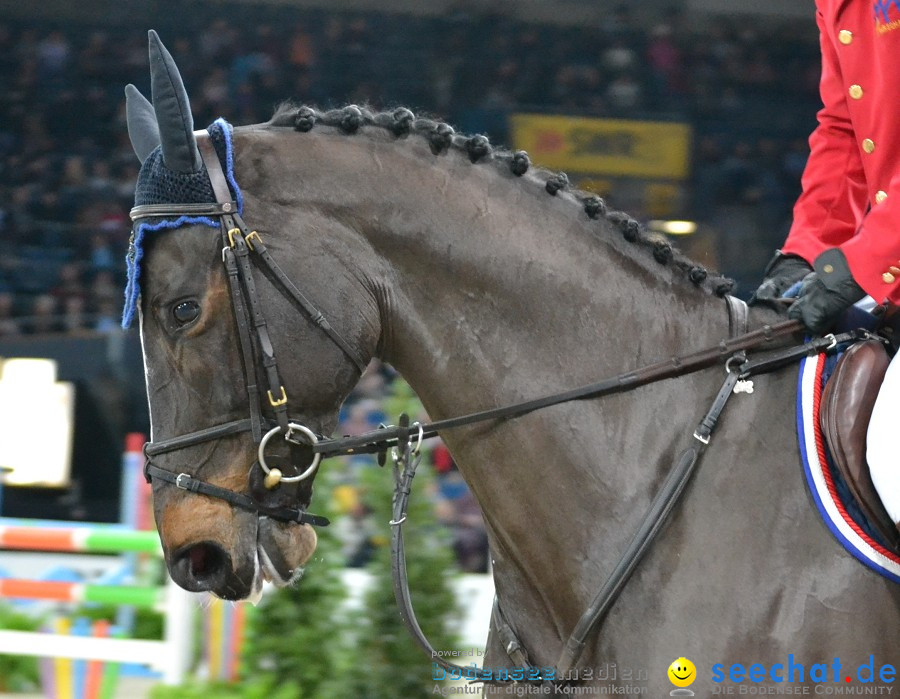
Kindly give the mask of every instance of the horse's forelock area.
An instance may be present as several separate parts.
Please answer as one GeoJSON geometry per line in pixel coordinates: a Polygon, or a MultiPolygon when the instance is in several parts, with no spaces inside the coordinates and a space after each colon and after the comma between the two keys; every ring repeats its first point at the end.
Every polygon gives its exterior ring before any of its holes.
{"type": "Polygon", "coordinates": [[[466,135],[458,133],[448,124],[428,117],[416,117],[411,110],[402,107],[379,112],[355,105],[324,111],[311,107],[287,103],[279,106],[268,125],[307,133],[316,129],[342,135],[359,135],[381,142],[397,142],[411,136],[424,139],[429,149],[418,149],[424,154],[430,152],[435,156],[454,151],[473,165],[490,161],[498,172],[521,178],[528,191],[536,196],[553,196],[581,209],[585,219],[607,222],[647,258],[659,266],[664,266],[706,292],[723,297],[735,287],[733,280],[710,271],[686,257],[662,236],[649,234],[641,224],[627,213],[609,209],[602,199],[593,194],[572,188],[566,175],[533,166],[525,151],[512,151],[492,145],[484,135],[466,135]]]}

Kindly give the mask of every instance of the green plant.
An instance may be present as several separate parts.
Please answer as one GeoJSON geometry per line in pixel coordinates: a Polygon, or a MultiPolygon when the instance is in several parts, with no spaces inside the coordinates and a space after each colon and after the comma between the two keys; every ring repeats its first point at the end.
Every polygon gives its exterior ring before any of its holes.
{"type": "MultiPolygon", "coordinates": [[[[322,689],[336,677],[338,661],[347,633],[342,607],[347,594],[341,578],[344,562],[339,543],[328,528],[317,530],[319,539],[315,554],[308,564],[303,577],[293,586],[275,591],[265,596],[252,617],[246,645],[245,662],[249,676],[268,682],[281,693],[287,685],[293,687],[294,694],[284,693],[285,699],[331,696],[322,689]]],[[[317,511],[331,516],[326,504],[329,500],[329,493],[316,493],[317,511]]]]}
{"type": "MultiPolygon", "coordinates": [[[[36,691],[39,687],[39,678],[38,659],[31,657],[0,654],[0,692],[29,692],[36,691]]],[[[0,603],[0,628],[5,630],[22,631],[35,631],[40,628],[43,622],[42,618],[22,613],[7,604],[0,603]]]]}
{"type": "Polygon", "coordinates": [[[260,678],[243,682],[239,684],[212,683],[197,681],[192,681],[175,687],[158,685],[151,690],[151,699],[300,699],[302,696],[300,686],[293,682],[276,685],[273,680],[260,678]]]}
{"type": "MultiPolygon", "coordinates": [[[[432,664],[410,635],[401,618],[394,598],[389,545],[380,548],[369,568],[374,578],[372,586],[365,596],[364,608],[357,622],[359,630],[347,665],[343,668],[344,690],[341,695],[364,699],[374,699],[430,695],[436,683],[432,676],[432,664]]],[[[414,491],[407,513],[408,520],[404,527],[408,577],[411,595],[422,630],[437,650],[449,650],[456,647],[456,637],[448,621],[459,617],[456,601],[450,584],[455,568],[446,530],[438,526],[428,496],[433,475],[424,463],[417,472],[414,491]]],[[[383,469],[374,468],[362,473],[363,489],[387,540],[390,536],[391,505],[393,482],[390,464],[383,469]]],[[[392,416],[405,411],[414,418],[421,413],[421,408],[407,384],[397,381],[394,397],[387,403],[392,416]]]]}

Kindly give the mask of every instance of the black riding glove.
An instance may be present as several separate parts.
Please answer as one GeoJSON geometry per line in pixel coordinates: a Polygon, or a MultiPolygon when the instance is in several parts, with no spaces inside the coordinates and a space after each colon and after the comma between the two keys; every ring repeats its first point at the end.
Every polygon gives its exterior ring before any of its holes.
{"type": "Polygon", "coordinates": [[[802,320],[808,329],[815,333],[820,333],[829,328],[845,310],[867,294],[854,280],[843,252],[837,248],[831,248],[820,254],[814,262],[814,272],[804,278],[799,297],[789,310],[789,317],[802,320]]]}
{"type": "Polygon", "coordinates": [[[778,250],[764,271],[764,280],[749,301],[750,305],[760,304],[777,305],[778,301],[791,286],[800,281],[813,270],[811,266],[801,257],[791,254],[784,254],[778,250]]]}

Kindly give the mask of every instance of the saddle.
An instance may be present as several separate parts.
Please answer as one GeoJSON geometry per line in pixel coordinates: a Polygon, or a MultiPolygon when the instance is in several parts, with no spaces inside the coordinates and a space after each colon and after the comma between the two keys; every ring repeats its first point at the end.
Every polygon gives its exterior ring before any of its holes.
{"type": "Polygon", "coordinates": [[[900,533],[884,508],[872,482],[866,458],[866,433],[877,395],[890,361],[889,356],[883,344],[877,340],[867,340],[851,346],[839,360],[832,376],[824,389],[820,411],[820,425],[835,465],[866,518],[890,549],[900,552],[900,533]]]}

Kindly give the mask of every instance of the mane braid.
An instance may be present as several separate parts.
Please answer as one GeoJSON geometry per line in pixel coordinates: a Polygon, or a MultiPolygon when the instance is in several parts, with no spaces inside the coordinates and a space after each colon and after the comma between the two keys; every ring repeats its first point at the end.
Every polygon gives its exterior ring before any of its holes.
{"type": "MultiPolygon", "coordinates": [[[[485,135],[468,136],[456,133],[450,125],[427,117],[416,117],[411,110],[404,108],[375,112],[364,106],[351,105],[323,111],[309,106],[300,106],[287,102],[278,107],[268,125],[278,127],[290,127],[301,132],[308,132],[318,125],[332,127],[348,134],[355,134],[364,126],[378,127],[386,130],[398,138],[404,138],[411,134],[424,137],[435,156],[454,148],[467,156],[471,163],[488,160],[500,164],[519,178],[531,168],[530,158],[524,151],[513,152],[491,145],[485,135]]],[[[626,240],[648,249],[659,264],[673,267],[695,286],[720,297],[728,294],[734,287],[734,280],[710,271],[687,258],[664,238],[649,234],[643,225],[626,213],[609,209],[601,198],[580,190],[571,190],[567,174],[535,168],[536,174],[545,178],[545,190],[552,196],[565,192],[581,205],[589,218],[606,220],[618,229],[626,240]]]]}

